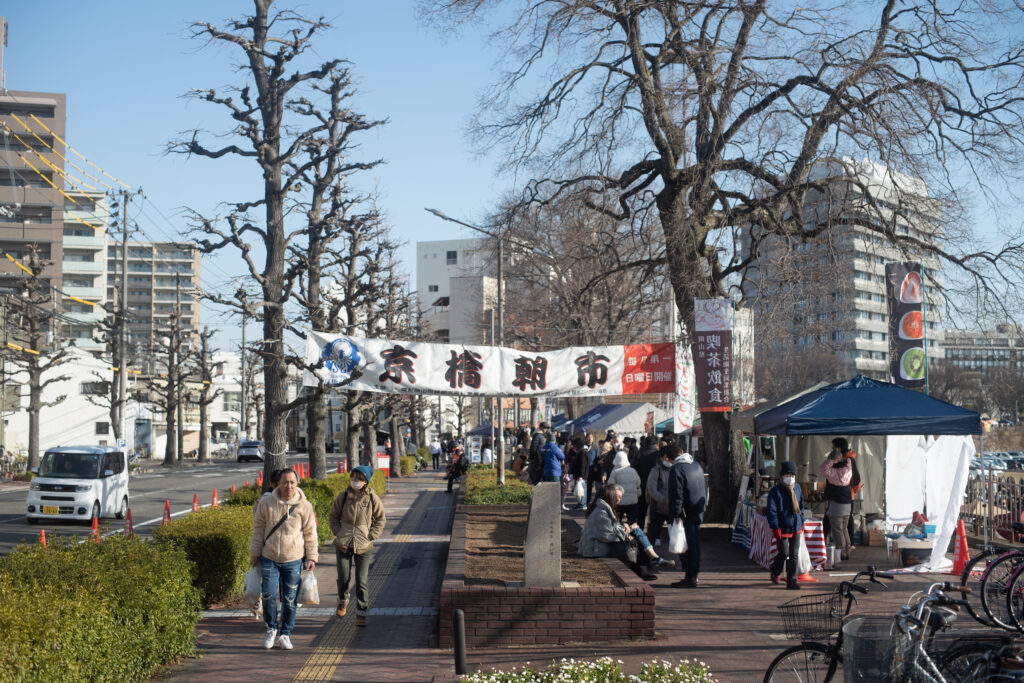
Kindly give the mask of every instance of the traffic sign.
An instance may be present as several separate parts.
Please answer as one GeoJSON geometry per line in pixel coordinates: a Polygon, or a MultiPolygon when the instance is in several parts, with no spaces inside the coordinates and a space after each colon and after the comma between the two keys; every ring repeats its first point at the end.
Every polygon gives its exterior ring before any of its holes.
{"type": "Polygon", "coordinates": [[[127,448],[127,443],[126,439],[121,438],[123,439],[118,439],[118,440],[117,444],[118,448],[123,450],[127,448]]]}

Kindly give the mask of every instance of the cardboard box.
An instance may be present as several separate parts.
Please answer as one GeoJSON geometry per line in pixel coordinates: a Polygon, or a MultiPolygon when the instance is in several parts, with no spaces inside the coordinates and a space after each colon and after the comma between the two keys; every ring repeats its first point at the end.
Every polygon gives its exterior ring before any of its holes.
{"type": "Polygon", "coordinates": [[[882,547],[886,545],[886,538],[884,530],[870,529],[867,533],[867,541],[866,545],[874,547],[882,547]]]}

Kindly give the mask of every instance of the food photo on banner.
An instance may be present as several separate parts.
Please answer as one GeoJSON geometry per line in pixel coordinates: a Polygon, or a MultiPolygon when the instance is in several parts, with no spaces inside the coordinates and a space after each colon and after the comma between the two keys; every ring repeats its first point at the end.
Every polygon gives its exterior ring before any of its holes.
{"type": "Polygon", "coordinates": [[[910,262],[893,262],[885,265],[888,312],[889,355],[890,375],[893,383],[906,388],[919,388],[926,384],[926,344],[923,283],[920,263],[910,262]]]}
{"type": "Polygon", "coordinates": [[[694,365],[698,410],[702,412],[725,412],[732,410],[732,309],[730,299],[694,299],[694,365]]]}
{"type": "Polygon", "coordinates": [[[305,386],[316,386],[321,382],[337,388],[388,393],[468,395],[583,396],[592,395],[670,393],[675,391],[675,345],[670,343],[565,348],[548,352],[529,352],[502,347],[413,342],[351,337],[311,332],[307,336],[305,386]]]}

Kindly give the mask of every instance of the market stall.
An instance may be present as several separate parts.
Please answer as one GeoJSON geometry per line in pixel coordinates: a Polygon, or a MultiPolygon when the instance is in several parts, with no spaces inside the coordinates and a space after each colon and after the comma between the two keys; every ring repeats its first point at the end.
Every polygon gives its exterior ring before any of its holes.
{"type": "Polygon", "coordinates": [[[865,485],[862,506],[867,513],[884,512],[887,530],[906,522],[914,510],[925,511],[937,527],[931,558],[925,567],[936,571],[948,564],[944,554],[954,530],[967,480],[968,459],[975,453],[970,435],[981,434],[981,419],[979,414],[911,390],[860,375],[850,380],[829,385],[803,395],[757,415],[754,420],[754,434],[786,437],[784,455],[777,456],[780,460],[791,459],[797,464],[799,482],[811,482],[832,436],[849,437],[851,448],[858,453],[857,465],[865,485]]]}
{"type": "Polygon", "coordinates": [[[658,422],[668,417],[668,412],[647,403],[617,404],[599,404],[572,422],[562,427],[562,430],[568,431],[570,435],[578,433],[589,433],[601,436],[610,429],[620,434],[644,434],[658,422]]]}
{"type": "MultiPolygon", "coordinates": [[[[758,511],[754,505],[747,503],[742,503],[737,517],[732,540],[748,549],[750,558],[763,567],[768,569],[777,552],[766,517],[758,511]]],[[[822,521],[813,519],[807,519],[803,531],[813,570],[822,570],[826,563],[826,541],[824,537],[822,521]]]]}

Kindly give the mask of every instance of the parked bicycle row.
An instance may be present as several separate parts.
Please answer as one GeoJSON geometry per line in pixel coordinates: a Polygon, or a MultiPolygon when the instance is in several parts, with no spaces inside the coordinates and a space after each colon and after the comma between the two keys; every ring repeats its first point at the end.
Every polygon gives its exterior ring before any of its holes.
{"type": "Polygon", "coordinates": [[[868,594],[868,587],[857,582],[862,579],[886,589],[883,579],[893,579],[893,575],[869,567],[849,581],[842,581],[833,592],[804,596],[778,606],[787,636],[801,642],[779,654],[766,671],[764,681],[777,683],[787,681],[814,682],[839,681],[853,682],[924,681],[939,683],[991,680],[1024,680],[1024,643],[1018,640],[1019,633],[997,625],[984,609],[979,613],[968,598],[973,592],[971,586],[943,582],[931,584],[927,590],[914,593],[895,614],[853,614],[858,594],[868,594]],[[977,622],[956,625],[961,608],[977,618],[977,622]]]}

